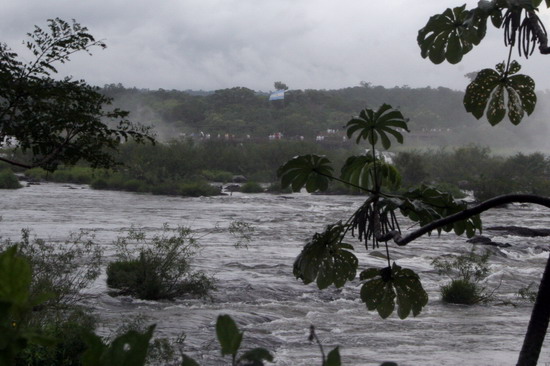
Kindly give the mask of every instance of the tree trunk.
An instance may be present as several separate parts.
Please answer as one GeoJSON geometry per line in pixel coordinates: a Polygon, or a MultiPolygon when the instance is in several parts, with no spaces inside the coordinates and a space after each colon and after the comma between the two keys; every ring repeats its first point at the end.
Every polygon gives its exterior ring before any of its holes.
{"type": "Polygon", "coordinates": [[[523,346],[519,356],[517,366],[532,366],[536,365],[538,360],[550,320],[550,258],[549,256],[543,275],[528,327],[524,340],[523,346]]]}

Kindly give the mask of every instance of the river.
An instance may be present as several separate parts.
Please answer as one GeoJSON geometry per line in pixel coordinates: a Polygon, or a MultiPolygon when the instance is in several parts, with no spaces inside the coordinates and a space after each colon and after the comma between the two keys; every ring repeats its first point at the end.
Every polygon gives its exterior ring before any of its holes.
{"type": "MultiPolygon", "coordinates": [[[[114,328],[123,320],[140,314],[149,322],[158,324],[156,334],[173,338],[185,332],[184,351],[204,365],[221,365],[215,333],[215,322],[218,314],[230,314],[244,331],[243,349],[261,346],[273,351],[276,365],[321,365],[319,348],[307,341],[310,325],[314,325],[326,351],[339,346],[344,365],[378,365],[383,361],[393,361],[401,365],[514,365],[523,341],[532,305],[520,301],[516,307],[494,303],[469,307],[443,304],[438,289],[448,280],[436,274],[430,264],[433,258],[443,254],[464,253],[472,247],[464,238],[449,234],[426,236],[403,248],[391,247],[392,258],[401,266],[413,269],[419,273],[430,300],[420,315],[401,320],[395,314],[383,321],[376,312],[369,312],[359,298],[360,282],[356,279],[342,289],[317,290],[314,285],[304,285],[292,276],[292,264],[305,242],[314,232],[323,230],[325,225],[348,217],[361,202],[357,197],[298,194],[280,196],[265,194],[188,198],[93,190],[85,186],[48,183],[15,190],[0,190],[0,235],[4,238],[18,239],[22,228],[30,228],[35,236],[55,241],[62,240],[81,229],[94,230],[97,244],[105,249],[106,262],[114,258],[113,240],[125,229],[139,226],[151,233],[158,232],[164,224],[190,226],[200,238],[202,249],[193,262],[195,267],[217,278],[217,289],[208,300],[182,299],[174,301],[146,301],[108,296],[104,273],[88,291],[91,296],[86,302],[102,319],[103,329],[114,328]],[[255,229],[247,249],[234,247],[235,240],[225,229],[235,220],[249,223],[255,229]]],[[[548,238],[523,238],[493,233],[485,233],[496,241],[513,244],[508,248],[492,248],[491,274],[487,281],[488,289],[500,286],[496,292],[501,300],[517,300],[515,293],[521,287],[540,279],[548,253],[548,238]]],[[[541,208],[530,206],[516,206],[512,209],[498,209],[483,215],[484,225],[514,225],[549,228],[550,213],[541,208]]],[[[348,242],[354,244],[362,268],[372,266],[383,267],[385,262],[352,238],[348,242]]],[[[545,345],[538,364],[550,363],[550,349],[545,345]]],[[[410,228],[403,222],[404,231],[410,228]]]]}

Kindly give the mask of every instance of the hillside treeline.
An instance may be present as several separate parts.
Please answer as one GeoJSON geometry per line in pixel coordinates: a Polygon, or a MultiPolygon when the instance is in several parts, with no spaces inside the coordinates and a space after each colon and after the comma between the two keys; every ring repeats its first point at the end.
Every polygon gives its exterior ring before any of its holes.
{"type": "Polygon", "coordinates": [[[525,121],[520,128],[506,121],[492,128],[486,121],[478,121],[465,111],[462,103],[463,92],[441,87],[437,88],[410,88],[406,86],[389,88],[363,83],[359,86],[333,90],[287,90],[284,100],[270,101],[268,93],[257,92],[244,87],[237,87],[207,92],[126,88],[119,84],[106,85],[101,91],[106,95],[113,98],[115,106],[131,111],[131,120],[155,126],[161,139],[168,140],[178,136],[191,136],[197,138],[249,140],[263,140],[280,133],[284,139],[302,139],[315,142],[320,137],[328,141],[342,141],[343,127],[350,118],[364,108],[375,108],[386,102],[400,109],[408,120],[411,133],[407,135],[405,144],[411,146],[460,146],[470,142],[494,148],[518,151],[548,150],[544,136],[547,130],[546,118],[550,99],[548,93],[538,92],[539,101],[535,113],[525,121]]]}

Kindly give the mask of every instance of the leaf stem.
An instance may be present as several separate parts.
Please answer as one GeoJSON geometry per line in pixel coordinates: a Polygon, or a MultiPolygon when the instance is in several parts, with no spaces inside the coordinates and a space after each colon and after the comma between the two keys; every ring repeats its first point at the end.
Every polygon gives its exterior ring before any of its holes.
{"type": "Polygon", "coordinates": [[[509,73],[511,60],[511,58],[513,49],[513,45],[510,45],[509,48],[509,52],[506,67],[504,75],[504,76],[506,79],[509,73]]]}

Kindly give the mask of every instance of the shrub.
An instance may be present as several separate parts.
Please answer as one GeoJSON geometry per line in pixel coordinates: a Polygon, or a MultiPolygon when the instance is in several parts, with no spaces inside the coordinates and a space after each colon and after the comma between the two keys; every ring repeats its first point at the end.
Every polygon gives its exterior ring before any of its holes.
{"type": "Polygon", "coordinates": [[[147,191],[146,185],[143,181],[136,179],[130,179],[126,181],[125,181],[123,186],[125,191],[136,192],[143,192],[147,191]]]}
{"type": "Polygon", "coordinates": [[[157,195],[177,195],[178,193],[178,186],[176,183],[172,182],[164,182],[162,183],[154,184],[150,185],[150,190],[152,194],[157,195]]]}
{"type": "Polygon", "coordinates": [[[189,182],[181,183],[178,188],[178,193],[183,196],[192,197],[209,196],[218,195],[222,192],[219,187],[216,187],[204,182],[189,182]]]}
{"type": "Polygon", "coordinates": [[[241,192],[246,193],[260,193],[264,192],[264,190],[260,184],[256,182],[247,182],[241,186],[241,192]]]}
{"type": "Polygon", "coordinates": [[[119,290],[114,294],[125,294],[148,300],[169,299],[187,294],[206,296],[210,290],[214,288],[213,279],[208,277],[202,272],[194,272],[191,268],[191,261],[199,247],[197,241],[192,237],[190,228],[179,227],[173,230],[165,224],[161,235],[157,235],[148,240],[143,232],[132,228],[126,236],[118,238],[116,244],[118,260],[109,264],[107,270],[107,286],[119,290]]]}
{"type": "Polygon", "coordinates": [[[281,183],[277,181],[271,184],[270,185],[267,189],[266,192],[277,194],[290,194],[293,192],[291,187],[290,186],[284,189],[282,188],[281,183]]]}
{"type": "Polygon", "coordinates": [[[526,286],[519,289],[517,293],[517,295],[520,299],[533,303],[535,303],[538,294],[536,284],[532,281],[530,284],[526,286]]]}
{"type": "Polygon", "coordinates": [[[50,173],[49,173],[45,170],[41,168],[32,168],[25,171],[25,176],[33,179],[34,180],[46,180],[46,179],[50,173]]]}
{"type": "Polygon", "coordinates": [[[97,178],[93,180],[90,185],[93,189],[101,190],[105,190],[109,188],[107,181],[105,178],[97,178]]]}
{"type": "Polygon", "coordinates": [[[22,187],[17,177],[10,169],[5,169],[0,171],[0,189],[17,189],[22,187]]]}
{"type": "Polygon", "coordinates": [[[78,366],[82,365],[81,357],[88,347],[82,335],[94,331],[97,325],[97,321],[95,317],[87,313],[82,309],[74,308],[71,312],[62,316],[51,316],[40,319],[39,324],[33,324],[33,329],[43,337],[55,340],[54,345],[42,345],[35,343],[29,343],[25,349],[17,355],[15,362],[15,366],[78,366]]]}
{"type": "MultiPolygon", "coordinates": [[[[177,365],[177,348],[182,345],[179,344],[181,339],[186,337],[183,332],[177,339],[173,340],[163,337],[153,337],[149,342],[146,358],[146,365],[177,365]]],[[[146,324],[147,319],[144,315],[140,314],[136,316],[128,318],[123,318],[121,324],[107,339],[110,343],[114,342],[117,337],[121,337],[130,332],[145,333],[150,326],[150,324],[146,324]]]]}
{"type": "Polygon", "coordinates": [[[201,176],[205,179],[209,181],[216,182],[220,182],[224,183],[231,182],[234,175],[230,172],[219,170],[204,170],[202,171],[201,172],[201,176]]]}
{"type": "Polygon", "coordinates": [[[458,256],[449,257],[439,257],[431,262],[440,275],[447,275],[451,280],[451,282],[441,287],[442,300],[447,303],[464,304],[470,305],[482,302],[487,302],[492,298],[492,294],[488,294],[481,283],[489,274],[488,260],[491,252],[487,251],[483,254],[477,254],[473,248],[469,253],[458,256]]]}
{"type": "Polygon", "coordinates": [[[484,299],[481,293],[481,289],[476,283],[462,279],[454,279],[448,284],[441,287],[442,300],[447,303],[459,304],[472,305],[478,303],[484,299]]]}
{"type": "Polygon", "coordinates": [[[229,233],[238,240],[234,245],[235,248],[239,248],[243,247],[248,249],[248,244],[251,242],[254,229],[250,224],[243,221],[234,221],[230,223],[228,229],[229,233]]]}
{"type": "Polygon", "coordinates": [[[39,238],[31,238],[29,229],[23,229],[21,241],[15,242],[8,240],[0,243],[0,250],[4,250],[15,244],[20,255],[28,259],[31,266],[32,274],[30,293],[30,300],[42,298],[45,292],[49,295],[48,300],[42,303],[40,307],[64,307],[75,304],[82,298],[80,292],[89,285],[99,276],[102,259],[102,250],[93,240],[93,236],[85,231],[73,234],[63,243],[51,243],[39,238]]]}
{"type": "Polygon", "coordinates": [[[35,180],[43,180],[66,183],[85,184],[91,184],[95,179],[96,181],[98,175],[106,175],[107,171],[103,169],[95,169],[90,167],[80,166],[72,166],[70,167],[63,167],[51,173],[41,168],[33,168],[25,171],[25,175],[35,180]]]}

